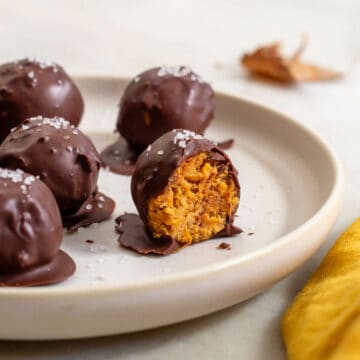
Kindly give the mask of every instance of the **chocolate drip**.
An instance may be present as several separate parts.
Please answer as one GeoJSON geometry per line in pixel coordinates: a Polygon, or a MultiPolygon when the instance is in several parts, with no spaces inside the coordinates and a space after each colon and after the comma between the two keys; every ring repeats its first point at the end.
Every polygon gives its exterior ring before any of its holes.
{"type": "Polygon", "coordinates": [[[22,287],[27,286],[37,286],[53,284],[63,281],[73,275],[76,269],[76,265],[71,257],[61,250],[60,249],[53,259],[48,263],[40,265],[27,269],[20,273],[0,275],[0,286],[22,287]]]}
{"type": "Polygon", "coordinates": [[[170,238],[154,239],[146,230],[142,221],[138,215],[134,214],[124,214],[116,219],[116,230],[120,235],[118,239],[119,244],[124,247],[135,251],[141,254],[149,254],[166,255],[174,252],[180,248],[177,242],[170,238]]]}
{"type": "Polygon", "coordinates": [[[95,195],[86,200],[77,212],[73,214],[63,216],[63,224],[67,229],[70,232],[74,231],[80,227],[86,227],[92,225],[90,224],[101,222],[109,219],[113,212],[115,207],[115,202],[110,198],[103,194],[99,192],[95,195]]]}
{"type": "Polygon", "coordinates": [[[107,168],[111,171],[123,175],[132,175],[137,159],[141,152],[142,151],[137,150],[129,145],[126,140],[120,137],[118,141],[113,144],[106,147],[100,155],[101,162],[103,167],[107,168]]]}
{"type": "MultiPolygon", "coordinates": [[[[132,250],[144,255],[150,254],[163,255],[167,255],[175,252],[183,246],[170,237],[164,237],[157,239],[152,237],[150,233],[146,229],[142,220],[137,214],[124,214],[115,219],[116,224],[115,229],[120,235],[118,241],[121,246],[132,250]]],[[[228,227],[213,237],[213,238],[217,238],[231,236],[238,234],[242,232],[240,228],[230,225],[228,227]]]]}

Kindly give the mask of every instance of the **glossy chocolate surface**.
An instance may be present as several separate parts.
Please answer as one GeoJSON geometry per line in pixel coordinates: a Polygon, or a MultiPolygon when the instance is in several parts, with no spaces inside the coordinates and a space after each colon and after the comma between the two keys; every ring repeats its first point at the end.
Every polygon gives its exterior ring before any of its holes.
{"type": "MultiPolygon", "coordinates": [[[[70,271],[68,265],[73,262],[67,255],[57,259],[59,248],[62,240],[63,232],[61,218],[56,201],[52,193],[45,184],[32,175],[25,173],[21,170],[14,171],[7,169],[0,168],[0,285],[11,286],[23,286],[38,284],[40,280],[39,276],[46,277],[46,283],[58,282],[70,276],[75,270],[75,266],[71,265],[72,271],[70,271]],[[64,267],[54,266],[60,262],[64,263],[64,267]],[[28,280],[23,281],[25,274],[28,280]]],[[[40,283],[45,283],[42,279],[40,283]]]]}
{"type": "Polygon", "coordinates": [[[4,64],[0,66],[0,142],[9,134],[11,129],[19,124],[27,118],[39,115],[50,117],[58,116],[66,118],[72,125],[78,125],[81,119],[84,109],[84,102],[79,89],[62,67],[56,64],[42,61],[35,59],[24,59],[19,61],[4,64]]]}
{"type": "Polygon", "coordinates": [[[122,136],[136,149],[142,150],[163,134],[175,128],[188,129],[203,134],[213,117],[215,109],[214,92],[209,84],[205,82],[189,68],[184,66],[164,66],[145,71],[134,78],[127,87],[121,99],[117,128],[122,136]]]}
{"type": "Polygon", "coordinates": [[[34,117],[26,120],[12,131],[0,146],[0,166],[14,169],[19,168],[40,178],[52,191],[57,201],[62,215],[71,214],[77,211],[89,197],[97,192],[97,183],[100,166],[100,161],[98,153],[91,141],[79,130],[61,118],[34,117]]]}

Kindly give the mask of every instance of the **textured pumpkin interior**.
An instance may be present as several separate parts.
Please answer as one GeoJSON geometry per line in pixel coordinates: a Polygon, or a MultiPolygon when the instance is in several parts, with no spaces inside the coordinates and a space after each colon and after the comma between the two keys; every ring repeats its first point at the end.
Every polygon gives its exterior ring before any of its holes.
{"type": "Polygon", "coordinates": [[[230,217],[235,211],[239,203],[239,192],[230,171],[229,166],[221,156],[214,157],[211,153],[203,152],[188,159],[179,166],[169,180],[168,184],[162,192],[150,200],[148,206],[148,223],[154,237],[158,238],[166,235],[176,240],[185,246],[197,242],[211,238],[222,230],[230,217]]]}

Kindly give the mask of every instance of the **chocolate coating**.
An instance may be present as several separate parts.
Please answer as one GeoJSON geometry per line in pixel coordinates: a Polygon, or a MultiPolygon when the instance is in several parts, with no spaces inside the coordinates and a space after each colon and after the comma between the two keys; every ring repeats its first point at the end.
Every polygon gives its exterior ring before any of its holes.
{"type": "Polygon", "coordinates": [[[60,65],[52,63],[48,63],[34,59],[24,59],[19,61],[4,64],[0,66],[0,142],[9,134],[11,129],[19,124],[27,118],[34,116],[41,115],[49,117],[58,116],[66,118],[72,125],[78,125],[81,119],[84,109],[84,102],[79,90],[73,81],[60,65]]]}
{"type": "Polygon", "coordinates": [[[198,75],[191,71],[188,67],[180,66],[169,67],[163,66],[146,71],[135,77],[127,87],[121,99],[117,128],[122,136],[134,147],[142,150],[162,135],[170,130],[177,128],[187,129],[202,134],[209,124],[213,117],[215,108],[214,93],[210,85],[200,79],[198,75]]]}
{"type": "Polygon", "coordinates": [[[42,284],[57,282],[71,275],[75,270],[75,266],[70,257],[59,254],[59,248],[63,236],[61,217],[54,196],[45,184],[33,176],[18,170],[14,171],[0,168],[0,285],[13,286],[42,284]],[[53,266],[61,262],[64,267],[53,266]],[[47,281],[39,279],[45,277],[47,281]]]}
{"type": "Polygon", "coordinates": [[[97,193],[97,183],[100,165],[100,160],[97,151],[91,141],[79,130],[61,118],[44,118],[40,116],[26,120],[15,129],[0,146],[0,166],[14,169],[19,168],[34,175],[38,175],[51,190],[56,199],[62,215],[75,214],[87,199],[97,193]]]}

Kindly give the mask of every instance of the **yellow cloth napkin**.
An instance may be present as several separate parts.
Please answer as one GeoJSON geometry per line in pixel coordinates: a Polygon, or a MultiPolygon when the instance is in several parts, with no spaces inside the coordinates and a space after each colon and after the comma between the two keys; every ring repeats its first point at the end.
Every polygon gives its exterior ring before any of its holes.
{"type": "Polygon", "coordinates": [[[304,288],[297,296],[285,314],[282,325],[283,337],[287,350],[289,360],[360,360],[360,217],[341,236],[326,256],[320,266],[312,276],[304,288]]]}

